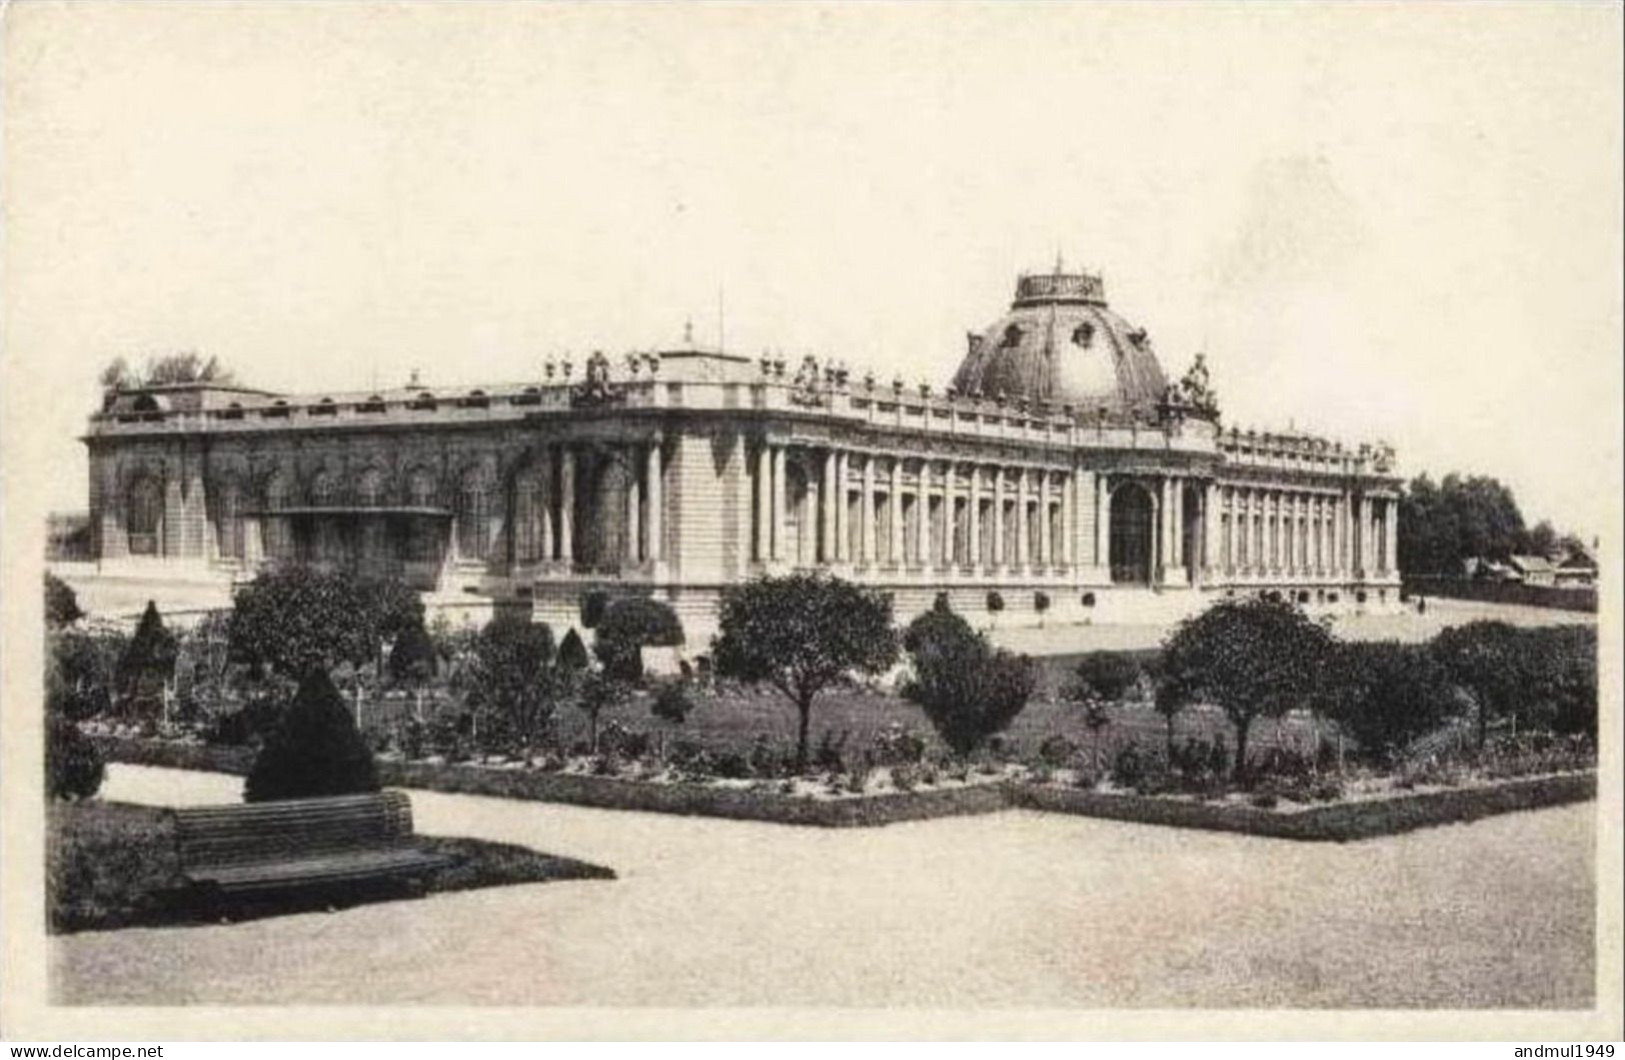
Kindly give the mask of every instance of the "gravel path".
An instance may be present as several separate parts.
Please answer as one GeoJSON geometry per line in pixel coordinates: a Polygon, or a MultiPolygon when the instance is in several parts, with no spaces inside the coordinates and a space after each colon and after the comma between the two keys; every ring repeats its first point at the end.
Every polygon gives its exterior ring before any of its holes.
{"type": "MultiPolygon", "coordinates": [[[[414,792],[419,830],[521,843],[613,867],[621,879],[500,888],[232,925],[93,933],[53,939],[53,992],[59,1004],[359,1004],[1042,1007],[1585,1007],[1593,995],[1593,803],[1512,815],[1357,844],[1314,845],[1019,812],[854,830],[818,830],[414,792]]],[[[103,792],[106,798],[167,804],[231,801],[239,781],[214,775],[115,765],[103,792]]]]}

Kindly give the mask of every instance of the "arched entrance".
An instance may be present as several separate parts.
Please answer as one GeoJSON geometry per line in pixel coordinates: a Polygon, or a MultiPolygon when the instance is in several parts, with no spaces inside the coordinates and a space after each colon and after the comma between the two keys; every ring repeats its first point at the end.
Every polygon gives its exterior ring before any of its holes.
{"type": "Polygon", "coordinates": [[[1150,585],[1152,573],[1152,538],[1155,520],[1151,494],[1138,483],[1124,483],[1113,491],[1110,503],[1110,531],[1109,554],[1111,576],[1113,583],[1150,585]]]}
{"type": "Polygon", "coordinates": [[[629,559],[635,540],[628,518],[628,494],[634,487],[634,471],[614,454],[604,452],[597,455],[589,464],[583,459],[585,474],[577,478],[575,554],[577,568],[602,573],[620,573],[623,563],[629,559]]]}

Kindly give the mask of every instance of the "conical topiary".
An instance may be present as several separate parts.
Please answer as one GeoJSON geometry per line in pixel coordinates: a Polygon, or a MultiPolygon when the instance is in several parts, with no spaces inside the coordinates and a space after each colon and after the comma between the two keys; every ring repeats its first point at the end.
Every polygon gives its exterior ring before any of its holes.
{"type": "Polygon", "coordinates": [[[120,699],[125,709],[139,711],[161,700],[163,686],[173,675],[178,652],[176,637],[165,627],[154,601],[149,601],[136,629],[118,663],[115,678],[120,699]]]}
{"type": "Polygon", "coordinates": [[[563,669],[571,671],[583,671],[587,669],[590,661],[586,648],[580,635],[575,629],[571,628],[560,643],[556,658],[557,665],[563,669]]]}
{"type": "Polygon", "coordinates": [[[307,675],[259,754],[245,784],[245,801],[253,802],[374,792],[379,788],[373,758],[340,695],[325,672],[317,670],[307,675]]]}

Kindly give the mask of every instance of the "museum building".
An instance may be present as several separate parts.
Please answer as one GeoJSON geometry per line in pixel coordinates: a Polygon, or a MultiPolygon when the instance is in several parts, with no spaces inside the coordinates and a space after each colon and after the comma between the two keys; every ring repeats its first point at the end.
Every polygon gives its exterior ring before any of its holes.
{"type": "Polygon", "coordinates": [[[1399,484],[1389,447],[1224,427],[1201,355],[1179,381],[1164,375],[1146,332],[1111,311],[1099,276],[1056,271],[1020,277],[1009,312],[975,334],[950,385],[909,384],[808,357],[800,365],[699,347],[687,337],[676,349],[548,362],[525,384],[299,395],[204,383],[110,390],[87,428],[91,546],[97,576],[191,585],[200,603],[228,601],[230,585],[271,564],[300,562],[407,580],[436,604],[522,608],[559,628],[580,624],[581,602],[593,592],[649,594],[672,603],[696,644],[712,630],[720,591],[759,574],[821,569],[889,593],[903,619],[946,593],[954,608],[997,623],[1166,621],[1229,593],[1278,594],[1318,610],[1373,609],[1397,605],[1396,525],[1399,484]]]}

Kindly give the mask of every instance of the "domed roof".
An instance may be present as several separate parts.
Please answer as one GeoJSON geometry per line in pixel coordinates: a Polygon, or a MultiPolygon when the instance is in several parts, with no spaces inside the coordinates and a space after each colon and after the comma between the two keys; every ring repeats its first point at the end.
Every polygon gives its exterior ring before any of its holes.
{"type": "Polygon", "coordinates": [[[1133,326],[1108,308],[1101,279],[1092,275],[1057,271],[1052,273],[1020,276],[1011,310],[981,334],[968,334],[968,352],[952,382],[958,392],[1074,406],[1080,413],[1104,409],[1113,414],[1150,413],[1164,397],[1168,383],[1144,329],[1133,326]]]}

